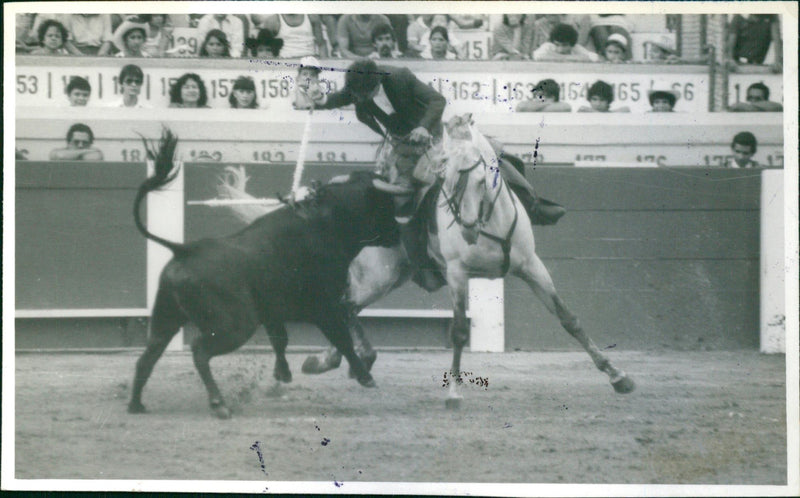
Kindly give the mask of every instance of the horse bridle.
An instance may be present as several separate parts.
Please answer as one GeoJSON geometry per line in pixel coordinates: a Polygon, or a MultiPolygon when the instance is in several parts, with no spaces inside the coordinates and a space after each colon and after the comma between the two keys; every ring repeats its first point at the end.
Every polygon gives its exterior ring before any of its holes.
{"type": "Polygon", "coordinates": [[[470,223],[465,222],[461,216],[460,207],[463,198],[470,173],[481,164],[486,168],[486,163],[482,155],[473,165],[468,168],[458,171],[459,176],[452,195],[449,195],[442,184],[442,194],[448,207],[453,215],[453,220],[449,226],[455,223],[463,228],[471,230],[478,226],[478,234],[483,236],[500,244],[504,256],[504,260],[501,269],[503,275],[507,274],[510,264],[510,255],[511,239],[515,230],[518,219],[518,212],[516,204],[511,197],[514,208],[514,217],[509,230],[505,238],[486,232],[482,227],[490,220],[496,203],[502,193],[505,182],[500,176],[500,185],[494,198],[489,205],[484,217],[485,199],[481,199],[478,215],[475,221],[470,223]]]}

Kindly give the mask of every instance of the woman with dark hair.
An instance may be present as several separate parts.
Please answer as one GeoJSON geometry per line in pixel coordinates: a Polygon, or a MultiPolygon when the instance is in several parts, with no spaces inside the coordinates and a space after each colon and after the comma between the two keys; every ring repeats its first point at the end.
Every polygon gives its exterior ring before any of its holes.
{"type": "Polygon", "coordinates": [[[450,38],[447,29],[443,26],[435,26],[430,30],[429,40],[430,44],[420,56],[425,59],[444,60],[453,60],[458,58],[450,49],[450,38]]]}
{"type": "Polygon", "coordinates": [[[207,101],[207,93],[205,85],[201,78],[196,73],[186,73],[180,77],[170,89],[170,103],[169,107],[176,108],[208,108],[207,101]]]}
{"type": "Polygon", "coordinates": [[[69,55],[64,45],[67,40],[68,33],[66,29],[61,23],[56,20],[48,19],[43,22],[39,27],[38,32],[38,39],[41,46],[32,51],[30,55],[69,55]]]}
{"type": "Polygon", "coordinates": [[[513,60],[530,59],[532,49],[533,37],[533,24],[526,20],[527,15],[521,14],[503,14],[503,23],[497,26],[493,32],[493,39],[491,47],[491,60],[513,60]]]}
{"type": "Polygon", "coordinates": [[[242,109],[255,109],[259,108],[257,99],[255,83],[251,77],[245,76],[241,76],[235,80],[232,91],[229,97],[229,101],[231,108],[242,109]]]}
{"type": "Polygon", "coordinates": [[[212,29],[207,34],[201,46],[199,53],[199,57],[218,58],[227,58],[231,57],[231,48],[226,34],[222,31],[218,29],[212,29]]]}

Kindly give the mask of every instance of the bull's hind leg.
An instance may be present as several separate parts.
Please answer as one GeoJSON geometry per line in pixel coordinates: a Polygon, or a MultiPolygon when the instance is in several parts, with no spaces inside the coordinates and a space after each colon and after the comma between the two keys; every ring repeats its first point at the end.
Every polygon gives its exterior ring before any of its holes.
{"type": "Polygon", "coordinates": [[[144,352],[137,362],[132,394],[128,407],[129,413],[142,413],[146,411],[141,399],[143,389],[156,363],[170,342],[182,325],[186,323],[186,318],[179,308],[175,299],[166,289],[160,288],[157,295],[150,324],[148,343],[144,352]]]}
{"type": "Polygon", "coordinates": [[[616,369],[582,328],[577,317],[567,307],[557,293],[549,272],[535,253],[527,264],[516,272],[531,288],[542,301],[550,312],[557,316],[565,330],[577,340],[589,354],[597,368],[607,374],[616,392],[621,393],[628,393],[634,391],[635,383],[621,370],[616,369]]]}

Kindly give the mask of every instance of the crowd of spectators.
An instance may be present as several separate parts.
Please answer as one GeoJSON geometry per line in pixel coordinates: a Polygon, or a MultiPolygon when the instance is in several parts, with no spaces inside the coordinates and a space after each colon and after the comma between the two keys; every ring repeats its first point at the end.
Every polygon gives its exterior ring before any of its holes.
{"type": "MultiPolygon", "coordinates": [[[[573,61],[623,63],[633,61],[632,24],[629,16],[618,14],[574,15],[543,14],[539,15],[508,14],[504,15],[405,15],[349,14],[339,15],[283,14],[128,15],[120,14],[23,14],[17,16],[16,44],[18,53],[37,55],[116,55],[120,57],[163,57],[186,56],[188,45],[176,42],[174,27],[194,28],[199,50],[191,52],[200,57],[264,58],[338,57],[352,59],[359,57],[445,59],[467,59],[469,50],[454,31],[483,30],[491,38],[489,58],[496,60],[573,61]],[[258,46],[270,48],[256,55],[258,46]]],[[[763,64],[771,46],[776,55],[772,67],[776,72],[782,68],[780,23],[777,15],[735,15],[731,19],[724,51],[729,67],[734,70],[743,64],[763,64]]],[[[645,61],[681,62],[674,48],[658,42],[646,42],[645,61]]]]}

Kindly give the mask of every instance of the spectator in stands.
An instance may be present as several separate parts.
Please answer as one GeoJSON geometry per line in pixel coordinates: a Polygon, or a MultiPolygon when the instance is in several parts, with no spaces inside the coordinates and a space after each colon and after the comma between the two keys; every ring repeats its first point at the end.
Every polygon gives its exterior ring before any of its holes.
{"type": "Polygon", "coordinates": [[[725,49],[725,55],[731,70],[735,71],[739,64],[763,64],[771,44],[774,45],[775,60],[772,65],[772,71],[778,73],[782,71],[782,41],[779,15],[773,14],[762,15],[752,14],[744,16],[736,14],[730,24],[725,49]]]}
{"type": "Polygon", "coordinates": [[[113,37],[110,16],[106,14],[68,14],[61,17],[62,23],[69,33],[69,37],[65,46],[70,53],[76,55],[93,55],[104,56],[109,54],[111,50],[113,37]]]}
{"type": "Polygon", "coordinates": [[[323,26],[323,35],[327,40],[329,51],[329,57],[341,57],[341,53],[339,48],[337,35],[338,31],[338,20],[341,16],[341,14],[326,14],[324,15],[320,15],[320,20],[323,26]]]}
{"type": "Polygon", "coordinates": [[[199,57],[216,58],[231,58],[231,47],[227,37],[223,31],[216,29],[211,29],[206,35],[204,40],[201,45],[199,52],[199,57]]]}
{"type": "Polygon", "coordinates": [[[567,16],[559,14],[546,14],[535,20],[533,26],[533,39],[531,49],[535,50],[545,43],[549,41],[552,29],[557,25],[563,22],[563,19],[567,16]]]}
{"type": "Polygon", "coordinates": [[[504,14],[502,24],[498,25],[493,32],[493,40],[491,46],[491,56],[492,60],[515,60],[530,59],[533,39],[533,25],[524,14],[504,14]]]}
{"type": "Polygon", "coordinates": [[[628,47],[628,41],[624,36],[618,33],[613,33],[607,37],[604,48],[603,54],[606,61],[612,63],[626,63],[625,55],[628,47]]]}
{"type": "Polygon", "coordinates": [[[256,38],[247,39],[247,45],[251,52],[252,56],[258,59],[263,60],[278,58],[280,55],[283,44],[283,40],[279,38],[275,38],[271,31],[267,29],[260,29],[256,38]]]}
{"type": "Polygon", "coordinates": [[[68,55],[69,53],[65,47],[68,35],[66,28],[61,23],[56,20],[51,19],[45,21],[39,26],[38,35],[39,47],[31,51],[31,55],[68,55]]]}
{"type": "Polygon", "coordinates": [[[91,129],[87,125],[80,123],[76,123],[71,126],[68,131],[66,137],[67,147],[50,151],[49,160],[75,160],[102,161],[104,158],[102,152],[92,146],[94,139],[94,135],[91,129]]]}
{"type": "Polygon", "coordinates": [[[673,112],[675,104],[680,97],[680,93],[674,90],[668,89],[653,89],[648,92],[648,99],[652,108],[649,112],[673,112]]]}
{"type": "Polygon", "coordinates": [[[383,15],[357,14],[352,15],[346,14],[339,19],[337,26],[337,36],[339,48],[343,57],[352,59],[360,57],[365,57],[370,55],[374,49],[372,41],[372,32],[377,26],[383,24],[390,25],[388,18],[383,15]]]}
{"type": "Polygon", "coordinates": [[[449,35],[447,29],[442,26],[436,26],[431,29],[429,39],[429,44],[422,53],[421,57],[425,59],[444,60],[446,59],[451,60],[457,59],[457,56],[451,48],[449,35]]]}
{"type": "Polygon", "coordinates": [[[113,41],[116,47],[120,51],[115,55],[118,57],[149,57],[150,55],[144,50],[144,46],[149,34],[149,27],[147,23],[138,21],[138,19],[134,20],[129,19],[122,22],[113,35],[113,41]]]}
{"type": "Polygon", "coordinates": [[[736,112],[779,112],[783,110],[782,105],[776,102],[769,101],[770,91],[768,87],[762,82],[757,82],[748,87],[746,93],[746,102],[742,103],[740,102],[729,107],[729,111],[736,112]]]}
{"type": "Polygon", "coordinates": [[[599,60],[598,55],[577,44],[578,36],[577,30],[572,25],[562,23],[557,25],[552,29],[549,42],[545,43],[533,52],[533,60],[538,61],[588,61],[595,62],[599,60]]]}
{"type": "Polygon", "coordinates": [[[25,13],[15,15],[15,43],[16,53],[21,54],[27,54],[32,50],[38,48],[35,43],[35,37],[31,33],[38,35],[38,31],[33,31],[35,30],[37,14],[25,13]]]}
{"type": "Polygon", "coordinates": [[[91,94],[91,86],[88,80],[82,77],[76,76],[72,76],[66,88],[66,93],[70,106],[78,107],[87,105],[91,94]]]}
{"type": "Polygon", "coordinates": [[[262,29],[269,29],[275,37],[280,37],[283,41],[283,47],[280,55],[285,58],[300,58],[306,56],[311,56],[317,53],[322,57],[328,57],[328,49],[323,36],[321,20],[318,15],[292,14],[271,15],[262,20],[262,29]]]}
{"type": "Polygon", "coordinates": [[[170,103],[169,107],[178,108],[208,108],[207,101],[207,93],[205,85],[202,79],[196,73],[186,73],[175,82],[170,89],[170,103]]]}
{"type": "Polygon", "coordinates": [[[173,38],[172,34],[174,29],[169,16],[165,14],[144,14],[138,16],[141,21],[147,23],[149,28],[148,36],[143,49],[150,57],[164,57],[173,38]]]}
{"type": "Polygon", "coordinates": [[[375,49],[368,57],[372,59],[396,59],[402,56],[401,52],[397,50],[395,35],[391,25],[385,24],[379,24],[373,30],[372,35],[373,45],[375,49]]]}
{"type": "Polygon", "coordinates": [[[614,90],[612,86],[605,82],[598,80],[590,87],[587,93],[587,99],[590,103],[590,107],[583,106],[578,109],[578,112],[630,112],[629,107],[623,107],[611,110],[610,105],[614,99],[614,90]]]}
{"type": "Polygon", "coordinates": [[[757,141],[755,137],[752,133],[745,131],[735,135],[731,144],[731,148],[733,153],[733,160],[728,159],[725,164],[725,167],[736,168],[751,168],[759,166],[758,162],[751,159],[757,150],[757,141]]]}
{"type": "Polygon", "coordinates": [[[208,33],[215,29],[222,31],[226,36],[226,40],[228,41],[230,56],[234,58],[240,58],[243,52],[246,34],[244,24],[241,19],[233,15],[221,14],[207,14],[200,19],[197,25],[198,31],[198,39],[206,39],[208,33]]]}
{"type": "Polygon", "coordinates": [[[312,104],[311,96],[322,94],[319,78],[321,71],[320,65],[316,58],[312,57],[304,57],[300,62],[295,89],[295,100],[293,104],[295,109],[310,109],[312,104]]]}
{"type": "Polygon", "coordinates": [[[241,76],[234,81],[232,92],[229,97],[229,101],[231,108],[242,109],[258,109],[259,107],[257,99],[255,83],[251,77],[245,76],[241,76]]]}
{"type": "Polygon", "coordinates": [[[644,43],[646,48],[645,52],[646,60],[649,62],[654,62],[659,63],[663,62],[668,63],[674,63],[681,62],[676,52],[673,48],[661,43],[654,41],[649,41],[644,43]]]}
{"type": "Polygon", "coordinates": [[[589,32],[589,40],[594,47],[595,52],[601,53],[605,45],[605,43],[609,36],[616,33],[622,35],[627,41],[624,60],[630,60],[632,55],[631,50],[632,42],[630,34],[632,27],[626,16],[619,14],[601,14],[591,16],[591,28],[589,32]]]}
{"type": "Polygon", "coordinates": [[[389,20],[396,39],[397,50],[403,55],[405,55],[408,48],[408,44],[407,33],[408,27],[413,20],[412,16],[405,14],[391,14],[386,16],[389,20]]]}
{"type": "Polygon", "coordinates": [[[139,66],[132,64],[127,64],[121,70],[119,76],[119,82],[122,94],[122,98],[110,104],[110,107],[135,108],[150,108],[150,106],[139,100],[139,98],[144,80],[144,75],[142,70],[139,66]]]}
{"type": "Polygon", "coordinates": [[[560,90],[557,82],[552,79],[546,79],[537,83],[533,91],[534,100],[530,101],[524,101],[519,104],[516,109],[519,112],[571,112],[571,106],[564,102],[559,102],[560,90]]]}

